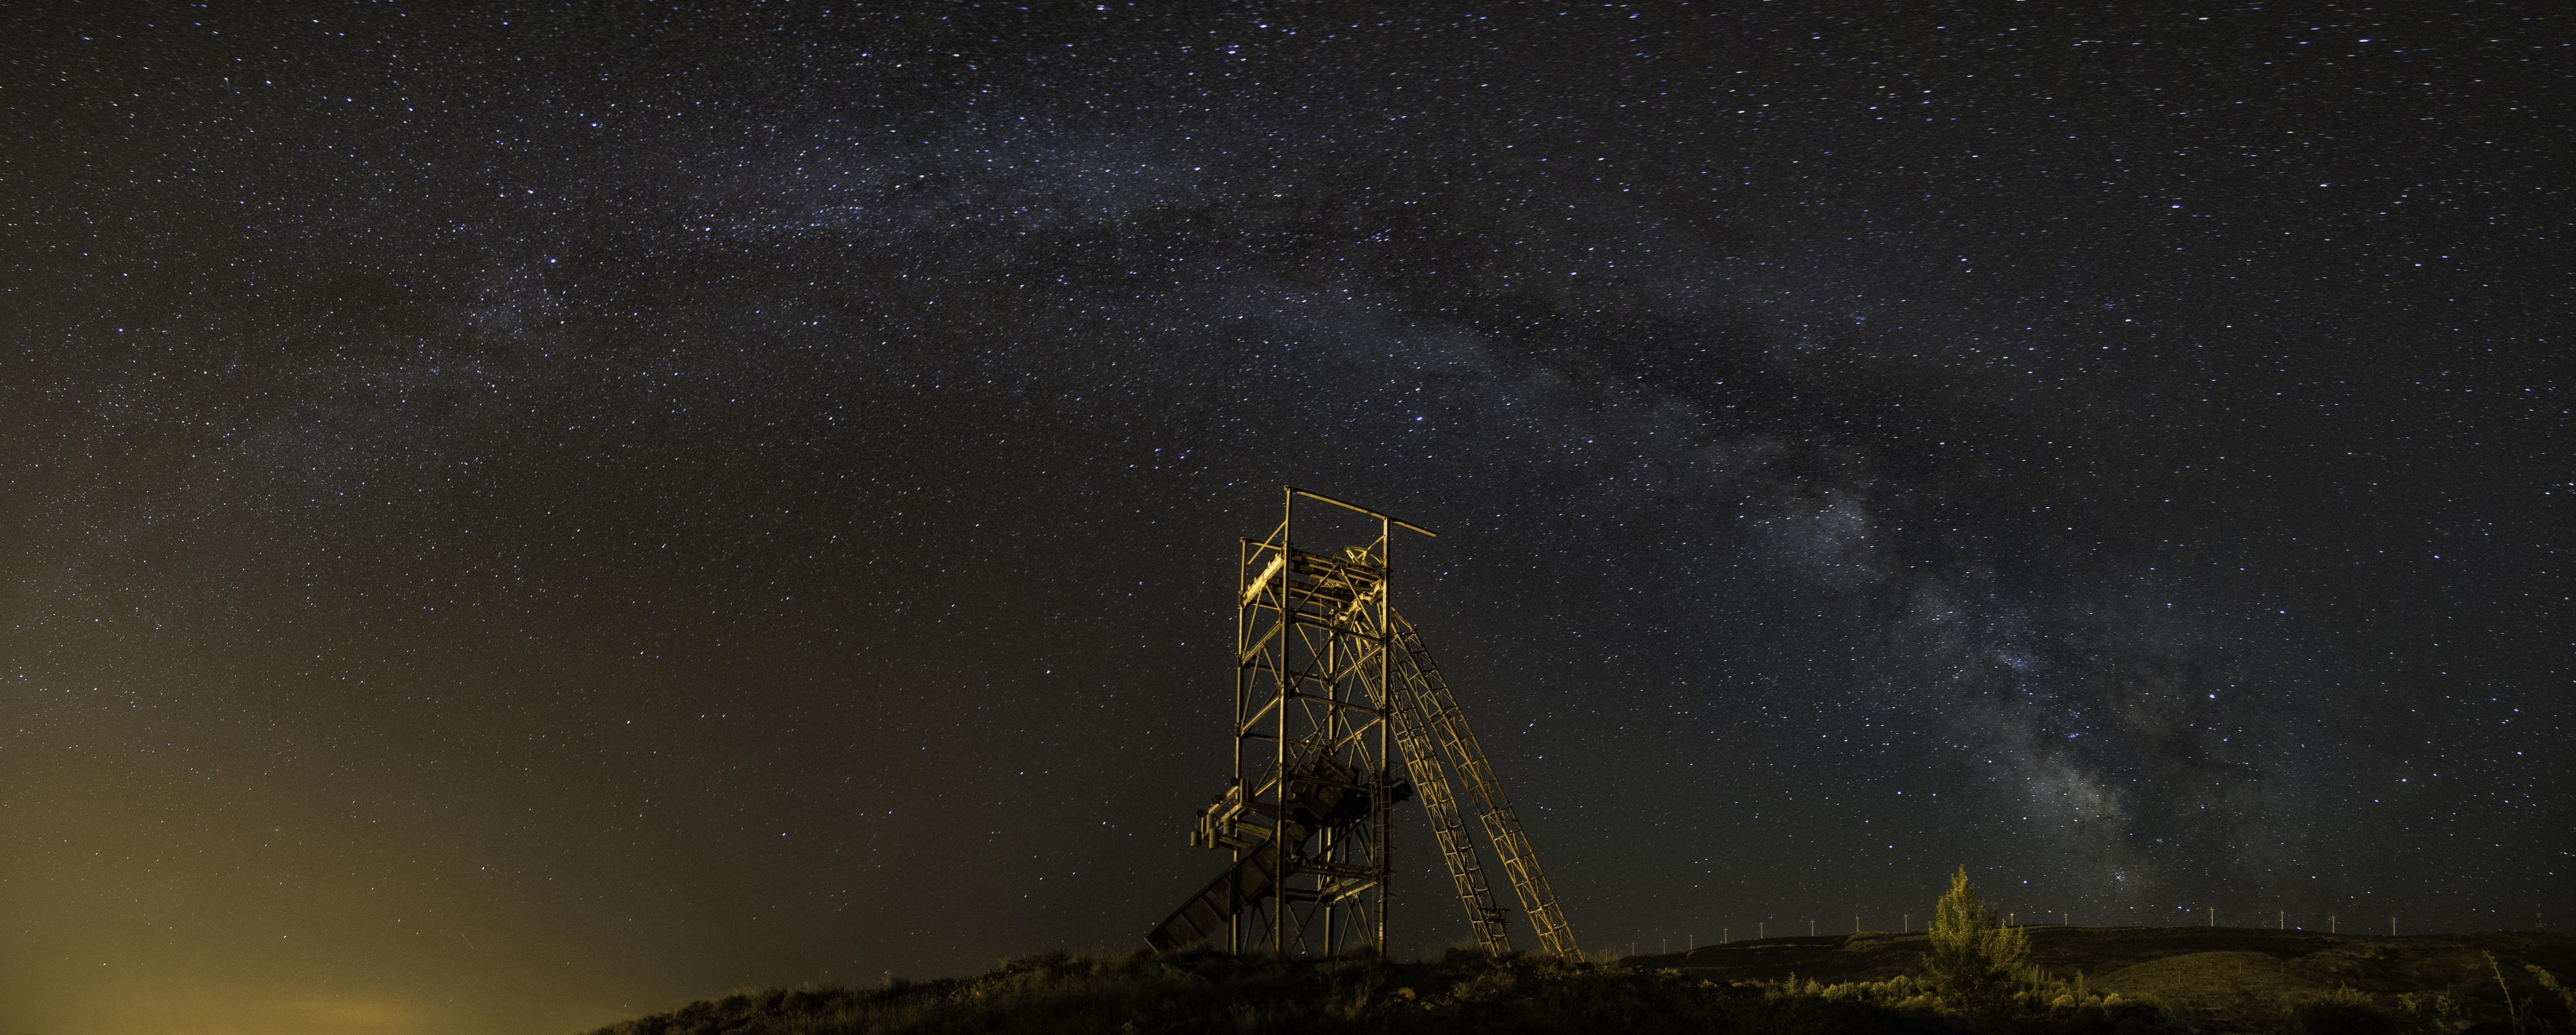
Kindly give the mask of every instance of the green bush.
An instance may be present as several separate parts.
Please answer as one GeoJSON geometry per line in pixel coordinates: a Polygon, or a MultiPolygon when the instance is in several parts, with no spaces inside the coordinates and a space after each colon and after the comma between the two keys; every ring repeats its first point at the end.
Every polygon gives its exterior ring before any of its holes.
{"type": "Polygon", "coordinates": [[[1950,891],[1939,899],[1930,935],[1931,951],[1923,957],[1923,968],[1938,997],[1955,1009],[1973,1015],[1991,1016],[2010,1010],[2016,996],[2033,982],[2023,968],[2029,952],[2028,935],[2019,929],[2002,926],[1997,908],[1981,899],[1962,865],[1952,878],[1950,891]]]}

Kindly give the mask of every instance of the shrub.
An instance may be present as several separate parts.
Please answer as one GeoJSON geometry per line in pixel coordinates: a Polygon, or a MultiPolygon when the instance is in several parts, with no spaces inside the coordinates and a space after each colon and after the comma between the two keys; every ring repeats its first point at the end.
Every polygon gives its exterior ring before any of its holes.
{"type": "Polygon", "coordinates": [[[2369,995],[2346,987],[2340,987],[2333,991],[2294,1002],[2287,1010],[2287,1035],[2396,1035],[2398,1025],[2395,1018],[2377,1008],[2369,995]]]}
{"type": "Polygon", "coordinates": [[[2026,932],[2001,925],[1997,908],[1981,899],[1962,865],[1952,878],[1950,891],[1939,899],[1930,936],[1931,951],[1922,958],[1926,975],[1939,997],[1954,1008],[1971,1014],[1990,1015],[2006,1011],[2026,982],[2023,967],[2029,948],[2026,932]]]}
{"type": "Polygon", "coordinates": [[[2555,994],[2559,998],[2565,1015],[2554,1020],[2563,1027],[2576,1022],[2576,990],[2564,984],[2551,972],[2535,965],[2525,964],[2525,968],[2540,984],[2543,988],[2555,994]]]}
{"type": "Polygon", "coordinates": [[[2448,1034],[2457,1028],[2462,1012],[2458,1003],[2447,993],[2428,995],[2408,993],[2396,996],[2397,1012],[2402,1021],[2401,1026],[2410,1030],[2448,1034]]]}

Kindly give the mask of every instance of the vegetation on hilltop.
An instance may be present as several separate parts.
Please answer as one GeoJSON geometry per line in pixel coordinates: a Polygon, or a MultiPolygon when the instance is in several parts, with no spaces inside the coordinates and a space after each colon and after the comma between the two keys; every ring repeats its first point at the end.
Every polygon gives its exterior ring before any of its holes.
{"type": "Polygon", "coordinates": [[[1731,1033],[1990,1032],[2023,1035],[2178,1035],[2195,1030],[2264,1032],[2276,1035],[2452,1035],[2469,1028],[2525,1035],[2576,1030],[2576,995],[2543,966],[2515,958],[2523,977],[2488,950],[2554,964],[2576,960],[2576,938],[2539,932],[2388,937],[2245,929],[2005,927],[1960,870],[1941,902],[1934,932],[1767,939],[1608,963],[1453,949],[1440,960],[1316,959],[1234,955],[1203,948],[1096,959],[1055,952],[1008,961],[987,974],[861,989],[824,984],[741,993],[598,1029],[595,1035],[943,1035],[951,1033],[1317,1033],[1657,1032],[1731,1033]]]}
{"type": "MultiPolygon", "coordinates": [[[[1685,977],[1678,972],[1456,950],[1439,962],[1278,960],[1198,949],[1156,956],[1147,950],[1113,960],[1054,953],[1013,960],[985,975],[920,983],[898,981],[868,991],[821,984],[741,994],[599,1029],[597,1035],[867,1035],[991,1032],[1130,1033],[1268,1032],[1345,1033],[1636,1032],[1640,1033],[1947,1032],[1955,1027],[1929,985],[1907,977],[1827,985],[1812,981],[1722,983],[1685,977]]],[[[2073,1033],[2148,1032],[2169,1026],[2159,1005],[2111,995],[2040,1008],[2041,1030],[2073,1033]]],[[[2068,988],[2023,989],[2067,995],[2068,988]]]]}

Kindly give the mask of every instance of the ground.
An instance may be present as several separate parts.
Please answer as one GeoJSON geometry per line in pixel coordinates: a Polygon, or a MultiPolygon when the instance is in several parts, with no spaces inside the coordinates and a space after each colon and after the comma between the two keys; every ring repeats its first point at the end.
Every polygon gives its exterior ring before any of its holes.
{"type": "MultiPolygon", "coordinates": [[[[2534,964],[2576,982],[2576,936],[2535,931],[2392,936],[2226,927],[2100,927],[2033,925],[2031,963],[2067,979],[2081,970],[2088,984],[2100,989],[2161,998],[2197,1029],[2251,1030],[2269,1027],[2268,1017],[2284,1000],[2350,986],[2388,1005],[2400,994],[2451,995],[2467,1021],[2505,1020],[2504,996],[2482,952],[2493,952],[2517,996],[2535,996],[2544,1017],[2565,1016],[2523,967],[2534,964]]],[[[1829,984],[1916,974],[1929,939],[1923,933],[1865,932],[1847,935],[1775,938],[1696,948],[1690,952],[1631,956],[1627,964],[1721,981],[1815,979],[1829,984]]]]}

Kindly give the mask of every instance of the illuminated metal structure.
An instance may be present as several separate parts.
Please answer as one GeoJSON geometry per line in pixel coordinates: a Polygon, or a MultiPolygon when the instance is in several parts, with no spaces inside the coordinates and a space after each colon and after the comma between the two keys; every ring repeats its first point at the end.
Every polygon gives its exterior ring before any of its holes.
{"type": "Polygon", "coordinates": [[[1146,937],[1158,951],[1204,942],[1237,951],[1322,955],[1386,951],[1390,897],[1391,807],[1418,793],[1474,934],[1488,952],[1509,952],[1511,942],[1463,810],[1473,812],[1545,953],[1579,956],[1570,929],[1492,767],[1418,633],[1391,605],[1392,532],[1435,533],[1366,508],[1286,486],[1281,524],[1266,540],[1241,539],[1233,722],[1234,779],[1198,817],[1192,845],[1232,850],[1234,862],[1146,937]],[[1376,521],[1376,539],[1326,555],[1297,549],[1291,537],[1299,497],[1349,509],[1376,521]],[[1468,790],[1462,801],[1451,775],[1468,790]]]}

